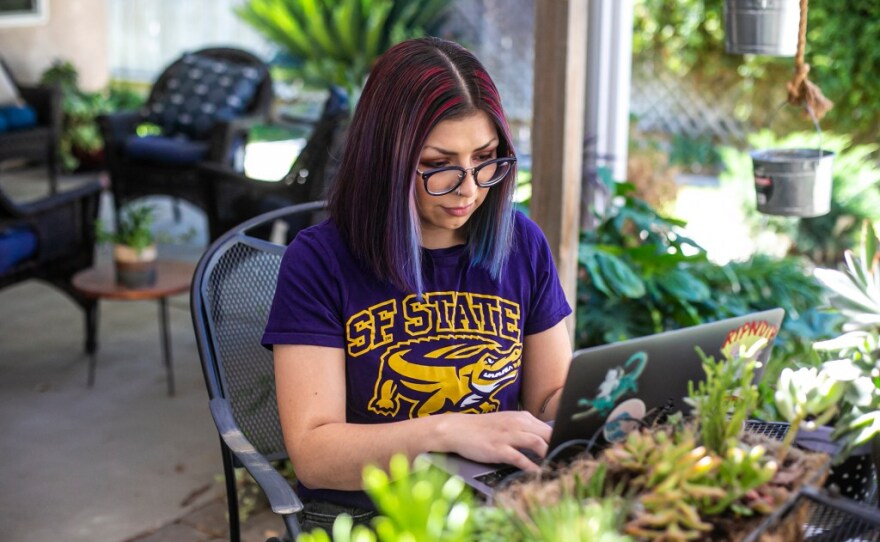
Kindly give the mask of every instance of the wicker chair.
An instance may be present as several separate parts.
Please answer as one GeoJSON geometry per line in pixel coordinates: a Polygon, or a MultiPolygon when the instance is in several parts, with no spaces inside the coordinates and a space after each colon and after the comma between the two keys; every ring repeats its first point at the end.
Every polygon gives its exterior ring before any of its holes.
{"type": "MultiPolygon", "coordinates": [[[[61,91],[57,86],[25,85],[15,82],[19,94],[26,104],[36,112],[37,124],[30,128],[0,133],[0,161],[15,159],[44,162],[48,165],[50,190],[53,194],[57,191],[58,161],[58,142],[60,137],[62,117],[61,106],[61,91]]],[[[0,59],[0,69],[11,75],[5,64],[0,59]]]]}
{"type": "Polygon", "coordinates": [[[252,235],[254,231],[264,231],[263,226],[282,220],[303,225],[315,222],[322,216],[323,202],[313,202],[284,208],[251,219],[225,234],[210,246],[198,264],[191,287],[191,311],[197,343],[209,396],[211,412],[220,437],[228,504],[230,541],[240,541],[238,503],[234,469],[243,466],[251,474],[267,497],[272,510],[281,516],[287,530],[284,540],[293,540],[301,530],[295,513],[302,509],[302,505],[290,484],[270,462],[287,459],[277,410],[272,353],[261,346],[260,341],[274,294],[278,271],[287,240],[295,234],[296,228],[290,228],[283,244],[276,244],[252,235]]]}
{"type": "Polygon", "coordinates": [[[186,200],[206,212],[210,238],[215,239],[223,231],[216,223],[213,185],[199,174],[199,164],[212,163],[239,170],[242,165],[236,163],[246,143],[250,126],[268,116],[273,97],[272,81],[266,64],[251,53],[235,48],[206,48],[185,55],[165,69],[153,86],[145,106],[139,111],[128,111],[100,117],[99,122],[106,145],[105,150],[117,214],[124,205],[140,197],[152,195],[165,195],[186,200]],[[139,138],[134,131],[143,122],[151,122],[162,126],[163,137],[139,138]]]}
{"type": "Polygon", "coordinates": [[[252,179],[228,167],[215,163],[204,163],[200,166],[204,184],[212,184],[215,197],[213,201],[216,206],[211,213],[219,230],[226,231],[251,218],[281,207],[325,199],[329,185],[335,173],[338,157],[333,155],[340,147],[348,124],[349,112],[347,97],[342,89],[332,88],[324,104],[320,117],[315,120],[283,116],[278,123],[282,125],[307,125],[310,129],[308,140],[286,175],[277,182],[269,182],[252,179]]]}
{"type": "Polygon", "coordinates": [[[75,273],[92,265],[95,245],[94,228],[102,186],[98,180],[73,189],[60,192],[26,204],[15,204],[0,188],[0,261],[0,289],[30,279],[44,280],[67,294],[86,312],[86,351],[90,353],[96,349],[96,337],[87,331],[94,328],[88,324],[97,317],[96,302],[78,295],[73,289],[70,280],[75,273]]]}

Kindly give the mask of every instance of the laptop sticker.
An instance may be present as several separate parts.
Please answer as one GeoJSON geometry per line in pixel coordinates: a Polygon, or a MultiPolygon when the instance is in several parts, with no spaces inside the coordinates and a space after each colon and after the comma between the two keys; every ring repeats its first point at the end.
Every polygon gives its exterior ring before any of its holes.
{"type": "Polygon", "coordinates": [[[721,350],[722,355],[727,359],[733,359],[742,355],[746,355],[758,357],[763,349],[772,343],[779,330],[779,327],[762,320],[744,323],[745,324],[729,332],[722,345],[721,350]],[[759,348],[758,352],[751,353],[755,347],[759,348]]]}
{"type": "Polygon", "coordinates": [[[644,351],[635,352],[622,366],[615,367],[608,370],[604,380],[598,387],[598,392],[595,398],[591,399],[587,397],[578,400],[577,406],[583,410],[572,415],[571,420],[577,420],[597,414],[601,417],[606,417],[611,412],[618,400],[628,393],[638,391],[638,380],[647,364],[648,358],[644,351]]]}
{"type": "Polygon", "coordinates": [[[646,404],[640,399],[634,397],[623,402],[612,411],[603,427],[603,436],[607,442],[616,442],[625,440],[628,434],[639,427],[646,413],[646,404]]]}

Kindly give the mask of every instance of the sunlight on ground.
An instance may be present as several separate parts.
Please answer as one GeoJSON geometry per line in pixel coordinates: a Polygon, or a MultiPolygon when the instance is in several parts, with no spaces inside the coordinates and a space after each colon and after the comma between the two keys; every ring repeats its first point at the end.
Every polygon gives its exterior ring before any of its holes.
{"type": "Polygon", "coordinates": [[[289,171],[293,163],[304,147],[306,142],[304,138],[290,139],[292,140],[254,142],[248,143],[245,154],[244,167],[245,174],[251,178],[268,181],[277,181],[283,178],[289,171]]]}

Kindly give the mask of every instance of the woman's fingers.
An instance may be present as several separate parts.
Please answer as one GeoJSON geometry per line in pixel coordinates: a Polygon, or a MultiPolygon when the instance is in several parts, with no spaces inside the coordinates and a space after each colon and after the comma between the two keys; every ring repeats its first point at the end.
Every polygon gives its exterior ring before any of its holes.
{"type": "Polygon", "coordinates": [[[535,470],[540,468],[527,454],[542,459],[547,453],[551,430],[549,426],[525,411],[472,415],[464,415],[459,419],[462,436],[457,453],[476,461],[511,464],[524,470],[535,470]]]}

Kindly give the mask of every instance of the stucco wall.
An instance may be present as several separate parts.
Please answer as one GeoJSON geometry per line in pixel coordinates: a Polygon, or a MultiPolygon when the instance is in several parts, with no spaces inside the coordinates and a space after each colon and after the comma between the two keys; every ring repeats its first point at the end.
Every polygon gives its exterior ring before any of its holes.
{"type": "Polygon", "coordinates": [[[81,87],[87,90],[96,90],[105,87],[109,79],[106,0],[48,0],[48,19],[44,24],[12,27],[0,27],[0,53],[18,81],[29,83],[37,81],[41,73],[58,57],[70,61],[77,67],[81,87]]]}

